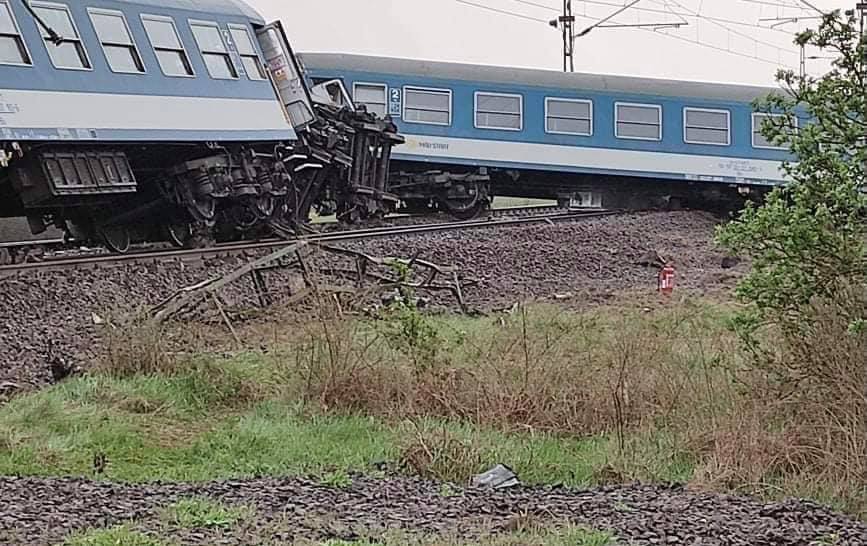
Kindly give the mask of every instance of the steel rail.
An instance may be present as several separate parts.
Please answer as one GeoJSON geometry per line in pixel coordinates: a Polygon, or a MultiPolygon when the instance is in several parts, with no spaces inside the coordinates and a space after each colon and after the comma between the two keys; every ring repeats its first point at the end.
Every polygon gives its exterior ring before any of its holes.
{"type": "Polygon", "coordinates": [[[622,210],[599,210],[595,211],[577,211],[501,219],[487,219],[453,222],[376,228],[309,234],[287,239],[228,244],[196,249],[176,249],[54,259],[46,259],[42,261],[0,266],[0,277],[18,273],[51,271],[85,267],[113,266],[160,261],[192,260],[235,255],[251,251],[265,250],[290,244],[299,241],[314,243],[325,242],[342,242],[382,237],[429,233],[491,227],[499,227],[589,218],[622,214],[622,210]]]}

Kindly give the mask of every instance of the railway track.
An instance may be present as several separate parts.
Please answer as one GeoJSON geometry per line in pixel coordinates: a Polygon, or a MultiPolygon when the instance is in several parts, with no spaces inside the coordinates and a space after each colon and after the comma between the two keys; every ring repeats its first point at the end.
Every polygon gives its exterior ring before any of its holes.
{"type": "MultiPolygon", "coordinates": [[[[508,226],[537,223],[546,223],[621,214],[620,210],[565,211],[560,209],[543,214],[522,214],[517,211],[528,207],[513,208],[513,216],[490,217],[477,220],[414,224],[314,233],[300,236],[247,242],[229,243],[204,248],[188,249],[143,250],[122,254],[112,254],[48,257],[39,261],[0,266],[0,277],[30,272],[41,272],[80,268],[106,267],[158,261],[190,261],[238,255],[253,251],[266,250],[300,241],[315,243],[355,241],[369,238],[451,231],[476,228],[508,226]]],[[[549,210],[552,207],[534,207],[549,210]]]]}

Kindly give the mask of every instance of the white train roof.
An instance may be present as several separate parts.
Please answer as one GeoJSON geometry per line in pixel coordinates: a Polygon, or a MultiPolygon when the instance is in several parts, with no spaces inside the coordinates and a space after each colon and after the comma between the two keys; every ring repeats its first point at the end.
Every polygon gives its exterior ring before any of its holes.
{"type": "Polygon", "coordinates": [[[257,21],[263,21],[262,16],[254,9],[243,0],[117,0],[124,3],[174,10],[184,10],[242,17],[257,21]]]}
{"type": "Polygon", "coordinates": [[[714,99],[742,102],[748,102],[773,92],[782,93],[780,88],[693,81],[688,81],[583,73],[566,73],[549,70],[504,67],[373,56],[307,52],[300,55],[305,66],[309,68],[389,74],[402,74],[448,80],[526,85],[530,86],[605,92],[612,91],[637,94],[691,98],[714,99]]]}

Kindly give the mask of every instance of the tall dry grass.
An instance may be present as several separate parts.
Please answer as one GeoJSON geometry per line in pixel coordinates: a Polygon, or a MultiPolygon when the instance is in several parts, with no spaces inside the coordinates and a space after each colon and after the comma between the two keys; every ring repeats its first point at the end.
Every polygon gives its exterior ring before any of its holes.
{"type": "Polygon", "coordinates": [[[582,435],[633,430],[685,414],[713,415],[729,387],[728,366],[720,366],[721,360],[735,359],[735,340],[699,308],[678,307],[653,317],[632,313],[621,317],[578,315],[554,307],[520,308],[511,315],[483,319],[480,323],[467,323],[468,331],[461,332],[449,321],[434,322],[436,352],[420,347],[425,359],[410,352],[420,344],[395,343],[377,326],[326,319],[311,327],[305,342],[296,346],[297,378],[291,382],[300,386],[304,400],[315,400],[328,410],[364,413],[388,418],[439,417],[504,428],[517,428],[582,435]]]}
{"type": "MultiPolygon", "coordinates": [[[[379,321],[348,319],[321,305],[312,321],[292,325],[289,342],[270,349],[264,365],[245,374],[221,367],[201,369],[226,397],[252,402],[278,397],[291,402],[302,400],[310,411],[368,415],[405,423],[437,418],[512,431],[542,432],[579,437],[604,434],[613,440],[615,461],[635,467],[650,463],[641,457],[679,458],[694,464],[694,483],[731,490],[810,495],[833,499],[854,513],[867,512],[867,332],[852,327],[856,318],[867,316],[867,295],[855,289],[839,301],[816,303],[797,337],[765,332],[773,348],[759,359],[745,351],[737,336],[726,328],[726,313],[717,307],[679,302],[651,312],[600,310],[582,314],[546,306],[518,307],[514,312],[476,319],[423,317],[410,313],[387,314],[379,321]],[[635,438],[663,437],[666,443],[651,454],[635,438]]],[[[191,365],[166,351],[166,332],[142,325],[111,342],[105,369],[117,375],[181,373],[191,365]]],[[[476,468],[477,452],[443,430],[422,429],[408,435],[401,462],[419,473],[435,476],[458,467],[476,468]]],[[[611,476],[631,477],[623,468],[609,468],[611,476]]]]}

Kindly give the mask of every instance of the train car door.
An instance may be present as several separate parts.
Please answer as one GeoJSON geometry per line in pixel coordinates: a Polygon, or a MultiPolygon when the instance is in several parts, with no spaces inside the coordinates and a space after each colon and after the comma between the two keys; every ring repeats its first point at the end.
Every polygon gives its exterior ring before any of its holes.
{"type": "Polygon", "coordinates": [[[290,122],[296,131],[304,127],[315,119],[312,107],[311,97],[303,79],[299,64],[290,46],[283,25],[279,20],[256,30],[257,38],[262,49],[272,80],[286,110],[290,122]]]}

